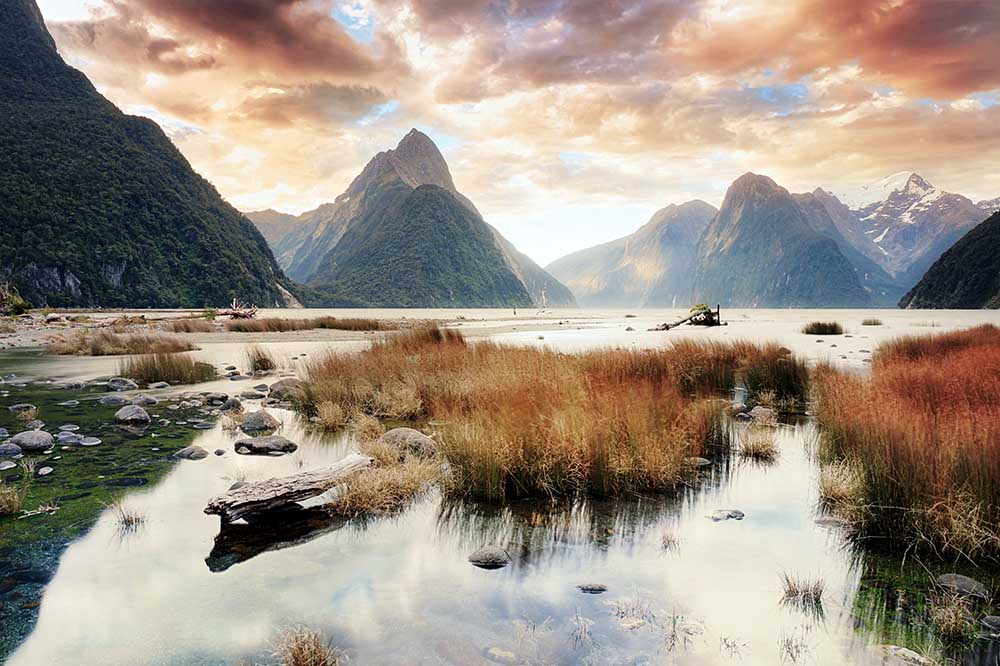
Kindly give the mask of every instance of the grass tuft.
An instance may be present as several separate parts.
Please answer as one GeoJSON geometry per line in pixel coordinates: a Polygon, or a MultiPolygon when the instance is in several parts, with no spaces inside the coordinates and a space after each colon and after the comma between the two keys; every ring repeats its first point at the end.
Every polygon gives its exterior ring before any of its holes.
{"type": "MultiPolygon", "coordinates": [[[[324,506],[331,514],[348,518],[363,516],[382,516],[397,513],[424,491],[441,479],[441,463],[437,460],[421,460],[411,457],[400,464],[397,451],[392,464],[379,464],[363,471],[349,480],[335,500],[324,506]]],[[[366,446],[361,448],[367,454],[366,446]]],[[[378,462],[379,455],[373,455],[378,462]]],[[[383,454],[380,459],[386,460],[383,454]]]]}
{"type": "Polygon", "coordinates": [[[374,331],[395,330],[399,326],[391,322],[376,319],[352,318],[317,317],[319,318],[268,318],[226,321],[225,326],[228,331],[242,333],[252,333],[283,332],[322,329],[344,330],[351,331],[374,331]]]}
{"type": "Polygon", "coordinates": [[[862,321],[862,326],[882,326],[883,324],[882,320],[877,318],[867,318],[862,321]]]}
{"type": "Polygon", "coordinates": [[[4,516],[17,514],[22,512],[25,495],[24,488],[15,487],[1,480],[0,481],[0,515],[4,516]]]}
{"type": "Polygon", "coordinates": [[[324,642],[320,632],[299,626],[287,629],[280,636],[275,647],[274,656],[279,660],[280,666],[337,666],[339,659],[337,652],[326,642],[324,642]]]}
{"type": "Polygon", "coordinates": [[[86,331],[79,331],[60,337],[46,347],[49,354],[72,355],[97,356],[140,354],[167,354],[193,350],[198,348],[186,340],[162,334],[123,334],[105,330],[96,332],[86,331]]]}
{"type": "Polygon", "coordinates": [[[801,578],[783,571],[780,576],[783,591],[782,602],[810,613],[819,616],[823,615],[822,600],[825,589],[825,581],[820,578],[801,578]]]}
{"type": "Polygon", "coordinates": [[[123,360],[119,365],[119,375],[129,378],[141,383],[150,383],[163,381],[173,384],[193,384],[211,380],[217,377],[217,373],[214,367],[210,364],[194,360],[191,356],[184,354],[174,354],[154,353],[133,356],[123,360]]]}
{"type": "Polygon", "coordinates": [[[839,335],[844,333],[843,327],[838,322],[810,322],[803,327],[802,332],[808,335],[839,335]]]}
{"type": "Polygon", "coordinates": [[[973,603],[968,597],[956,593],[946,592],[931,594],[928,612],[931,621],[941,638],[947,643],[955,643],[967,641],[975,636],[977,628],[973,618],[973,603]]]}
{"type": "Polygon", "coordinates": [[[752,423],[742,431],[739,440],[739,453],[741,457],[760,462],[773,462],[779,455],[779,449],[777,445],[775,429],[766,425],[752,423]]]}
{"type": "Polygon", "coordinates": [[[215,332],[217,329],[213,323],[203,318],[184,318],[182,319],[175,319],[165,322],[161,325],[163,329],[175,333],[206,333],[215,332]]]}
{"type": "Polygon", "coordinates": [[[278,363],[268,350],[258,345],[251,345],[245,348],[244,354],[248,369],[250,373],[263,372],[269,372],[277,369],[278,363]]]}
{"type": "Polygon", "coordinates": [[[135,533],[145,525],[146,521],[146,514],[139,511],[124,504],[123,500],[119,499],[108,506],[112,514],[113,521],[118,530],[119,534],[124,535],[135,533]]]}

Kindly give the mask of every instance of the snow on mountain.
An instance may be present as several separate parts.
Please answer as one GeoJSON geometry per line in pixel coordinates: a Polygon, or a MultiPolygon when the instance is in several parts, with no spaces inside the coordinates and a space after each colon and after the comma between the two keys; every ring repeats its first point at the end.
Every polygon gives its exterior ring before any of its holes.
{"type": "Polygon", "coordinates": [[[1000,211],[1000,197],[992,199],[979,201],[976,205],[986,213],[991,214],[1000,211]]]}

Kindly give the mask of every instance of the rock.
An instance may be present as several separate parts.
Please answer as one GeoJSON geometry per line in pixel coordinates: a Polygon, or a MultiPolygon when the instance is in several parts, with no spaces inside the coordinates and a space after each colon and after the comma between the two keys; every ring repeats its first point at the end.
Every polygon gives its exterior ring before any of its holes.
{"type": "Polygon", "coordinates": [[[408,453],[418,458],[430,458],[435,456],[438,451],[437,443],[433,439],[414,429],[405,427],[390,429],[381,436],[381,441],[399,451],[401,460],[408,453]]]}
{"type": "Polygon", "coordinates": [[[916,652],[908,648],[898,646],[890,645],[884,648],[889,657],[895,661],[889,663],[902,664],[909,666],[937,666],[935,661],[916,652]]]}
{"type": "Polygon", "coordinates": [[[0,463],[0,471],[6,471],[13,468],[17,467],[17,463],[10,460],[5,460],[0,463]]]}
{"type": "Polygon", "coordinates": [[[245,451],[244,455],[248,454],[255,455],[266,455],[277,452],[280,453],[291,453],[298,449],[298,445],[280,436],[270,435],[268,436],[261,436],[243,439],[235,442],[234,446],[239,453],[245,451]]]}
{"type": "Polygon", "coordinates": [[[607,586],[602,584],[592,583],[585,584],[581,584],[576,586],[580,591],[586,594],[600,594],[607,591],[607,586]]]}
{"type": "Polygon", "coordinates": [[[236,481],[227,489],[230,491],[236,490],[243,487],[247,485],[248,484],[244,481],[236,481]]]}
{"type": "Polygon", "coordinates": [[[280,400],[288,400],[292,401],[300,399],[304,396],[303,381],[293,378],[286,378],[274,383],[270,387],[270,397],[280,400]]]}
{"type": "Polygon", "coordinates": [[[247,380],[252,378],[251,376],[237,374],[237,375],[228,376],[231,381],[240,381],[247,380]]]}
{"type": "Polygon", "coordinates": [[[59,406],[70,407],[75,407],[79,405],[79,401],[75,400],[67,400],[69,401],[65,401],[58,403],[59,406]]]}
{"type": "Polygon", "coordinates": [[[16,444],[8,442],[9,443],[0,444],[0,458],[11,458],[20,456],[24,453],[21,447],[16,444]]]}
{"type": "Polygon", "coordinates": [[[469,562],[480,568],[490,570],[502,568],[510,564],[511,558],[505,549],[495,546],[485,546],[472,553],[468,558],[469,562]]]}
{"type": "Polygon", "coordinates": [[[261,411],[253,412],[247,415],[240,427],[246,433],[251,433],[272,431],[278,428],[280,424],[275,418],[265,411],[261,411]]]}
{"type": "Polygon", "coordinates": [[[745,413],[748,409],[747,404],[740,402],[731,404],[728,409],[730,415],[734,416],[741,413],[745,413]]]}
{"type": "Polygon", "coordinates": [[[109,380],[107,384],[107,390],[116,392],[121,391],[126,391],[138,389],[138,385],[133,381],[129,379],[121,377],[116,377],[109,380]]]}
{"type": "Polygon", "coordinates": [[[147,389],[148,388],[152,390],[156,390],[167,389],[171,387],[170,383],[164,382],[154,382],[147,385],[147,389]]]}
{"type": "Polygon", "coordinates": [[[254,390],[261,393],[267,393],[269,390],[269,386],[266,384],[260,384],[253,387],[254,390]]]}
{"type": "Polygon", "coordinates": [[[633,327],[629,326],[630,327],[626,327],[625,331],[628,332],[634,332],[635,330],[633,327]]]}
{"type": "Polygon", "coordinates": [[[102,440],[96,437],[84,437],[79,442],[81,446],[87,447],[91,447],[96,446],[102,443],[102,440]]]}
{"type": "Polygon", "coordinates": [[[719,509],[710,514],[709,518],[715,522],[730,520],[742,520],[745,516],[744,512],[734,509],[719,509]]]}
{"type": "Polygon", "coordinates": [[[213,452],[217,456],[221,456],[225,455],[225,450],[223,449],[218,449],[213,452]]]}
{"type": "Polygon", "coordinates": [[[24,412],[33,411],[37,411],[36,406],[31,404],[25,403],[20,403],[8,407],[9,411],[17,413],[24,412]]]}
{"type": "Polygon", "coordinates": [[[83,437],[77,434],[65,431],[61,431],[56,436],[56,440],[62,444],[77,444],[82,441],[83,437]]]}
{"type": "Polygon", "coordinates": [[[265,394],[255,390],[251,391],[245,391],[240,394],[242,398],[250,400],[261,399],[266,398],[265,394]]]}
{"type": "Polygon", "coordinates": [[[38,419],[27,422],[24,427],[31,430],[38,430],[42,429],[46,424],[42,421],[38,419]]]}
{"type": "Polygon", "coordinates": [[[1000,616],[990,615],[981,618],[981,623],[986,630],[992,635],[1000,635],[1000,616]]]}
{"type": "Polygon", "coordinates": [[[0,427],[0,440],[9,438],[10,436],[9,432],[4,428],[0,427]]]}
{"type": "Polygon", "coordinates": [[[202,447],[195,445],[191,445],[174,453],[173,457],[189,460],[200,460],[205,458],[208,456],[208,452],[202,447]]]}
{"type": "Polygon", "coordinates": [[[768,423],[772,423],[777,421],[777,413],[772,409],[761,406],[756,406],[748,413],[753,420],[768,423]]]}
{"type": "Polygon", "coordinates": [[[935,585],[949,592],[962,595],[978,597],[987,600],[990,596],[989,590],[983,584],[976,580],[960,574],[952,573],[946,573],[935,578],[935,585]]]}
{"type": "Polygon", "coordinates": [[[745,413],[739,413],[734,416],[735,420],[742,421],[748,421],[752,420],[752,418],[749,414],[745,413]]]}
{"type": "Polygon", "coordinates": [[[46,476],[52,473],[54,471],[53,467],[45,466],[40,468],[36,471],[37,476],[46,476]]]}
{"type": "Polygon", "coordinates": [[[209,404],[220,405],[226,402],[229,398],[228,394],[220,392],[215,392],[206,394],[204,400],[209,404]]]}
{"type": "Polygon", "coordinates": [[[54,439],[52,435],[46,432],[40,431],[28,431],[16,434],[9,442],[16,445],[22,450],[26,452],[39,452],[44,451],[50,448],[54,445],[54,439]]]}
{"type": "Polygon", "coordinates": [[[220,408],[222,412],[243,412],[244,410],[242,403],[238,399],[234,398],[230,398],[223,402],[220,408]]]}
{"type": "Polygon", "coordinates": [[[711,461],[705,458],[701,457],[693,456],[695,457],[688,457],[685,461],[688,465],[698,467],[712,465],[711,461]]]}
{"type": "Polygon", "coordinates": [[[121,396],[113,395],[108,395],[100,398],[99,402],[106,405],[119,406],[131,403],[127,398],[121,396]]]}
{"type": "Polygon", "coordinates": [[[64,424],[59,426],[58,430],[65,432],[74,432],[79,430],[79,426],[75,424],[64,424]]]}
{"type": "Polygon", "coordinates": [[[141,407],[137,405],[128,405],[117,411],[114,418],[116,422],[126,424],[148,424],[151,420],[149,414],[141,407]]]}
{"type": "Polygon", "coordinates": [[[142,407],[155,405],[159,403],[159,400],[153,397],[142,394],[133,397],[131,404],[142,407]]]}

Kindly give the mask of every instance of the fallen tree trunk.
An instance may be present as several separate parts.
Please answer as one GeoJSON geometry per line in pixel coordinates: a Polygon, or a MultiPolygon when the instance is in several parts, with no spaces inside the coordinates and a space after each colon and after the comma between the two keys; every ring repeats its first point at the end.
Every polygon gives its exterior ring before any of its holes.
{"type": "Polygon", "coordinates": [[[359,454],[350,454],[328,468],[247,484],[212,498],[204,510],[206,514],[218,514],[224,522],[232,522],[249,513],[265,511],[317,496],[342,483],[353,474],[370,466],[373,462],[372,458],[359,454]]]}

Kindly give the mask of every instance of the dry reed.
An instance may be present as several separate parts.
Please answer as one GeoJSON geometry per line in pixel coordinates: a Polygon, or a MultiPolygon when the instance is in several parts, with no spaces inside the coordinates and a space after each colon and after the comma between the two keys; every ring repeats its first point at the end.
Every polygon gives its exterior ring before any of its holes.
{"type": "Polygon", "coordinates": [[[174,384],[193,384],[214,379],[217,375],[215,368],[210,364],[194,360],[191,356],[184,354],[153,353],[133,356],[123,360],[119,365],[119,375],[129,378],[141,383],[166,382],[174,384]]]}
{"type": "Polygon", "coordinates": [[[48,353],[59,355],[84,355],[95,356],[141,354],[164,354],[182,352],[198,349],[188,341],[176,337],[160,334],[121,334],[108,330],[94,331],[80,331],[60,337],[47,346],[48,353]]]}
{"type": "Polygon", "coordinates": [[[375,319],[354,318],[318,317],[316,318],[271,318],[232,320],[225,322],[225,329],[232,332],[249,333],[282,332],[323,329],[343,330],[352,331],[374,331],[395,330],[399,327],[392,322],[375,319]]]}

